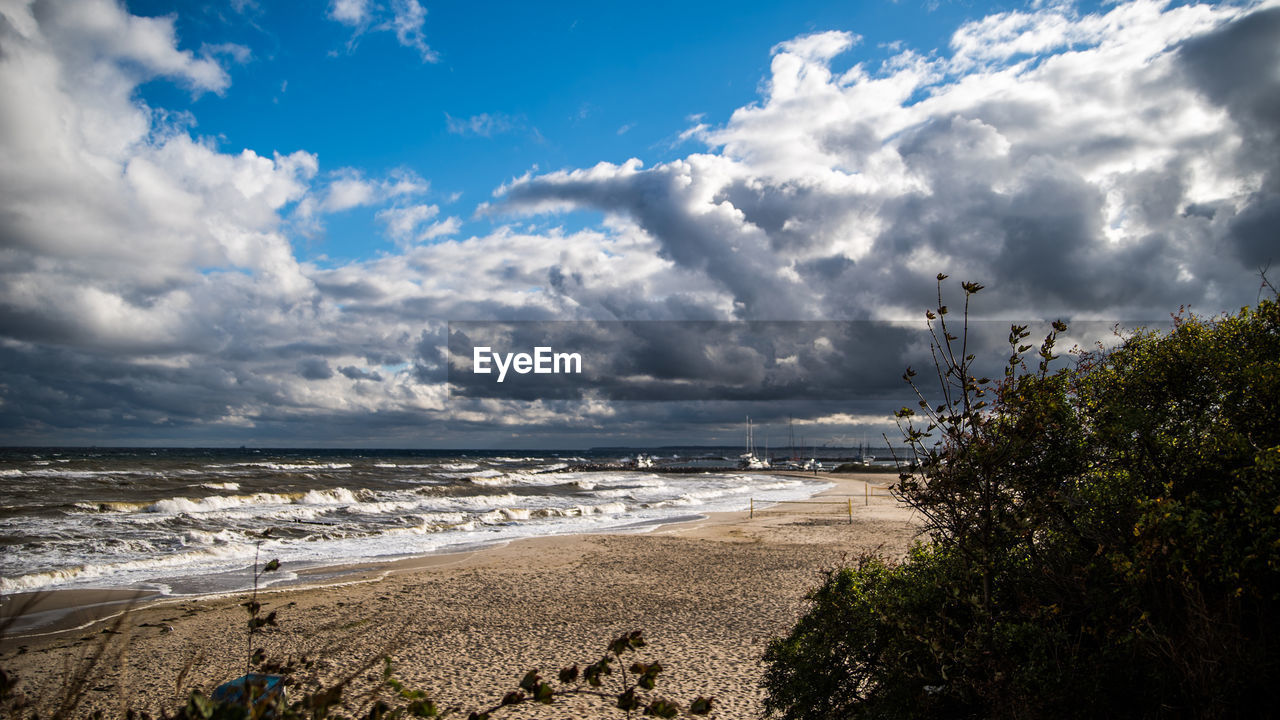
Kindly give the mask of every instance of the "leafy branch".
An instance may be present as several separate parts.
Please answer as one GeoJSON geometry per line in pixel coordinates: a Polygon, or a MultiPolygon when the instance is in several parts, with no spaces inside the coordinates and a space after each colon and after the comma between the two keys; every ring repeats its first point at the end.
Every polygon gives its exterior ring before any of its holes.
{"type": "MultiPolygon", "coordinates": [[[[615,706],[630,715],[638,709],[646,716],[673,718],[680,714],[681,708],[677,703],[661,698],[646,698],[644,693],[655,688],[658,675],[665,669],[660,662],[644,663],[637,661],[626,667],[622,659],[624,654],[646,647],[642,632],[637,630],[620,636],[609,643],[606,653],[599,660],[580,669],[577,664],[561,669],[558,674],[559,688],[544,680],[537,669],[530,670],[523,676],[518,688],[506,694],[498,704],[487,709],[471,713],[468,720],[490,720],[492,714],[503,708],[528,702],[551,704],[557,699],[577,695],[589,695],[615,700],[615,706]],[[619,671],[619,692],[613,693],[601,689],[604,685],[604,676],[612,675],[615,661],[619,671]]],[[[712,711],[713,699],[700,696],[691,702],[688,711],[691,715],[707,715],[712,711]]]]}
{"type": "Polygon", "coordinates": [[[992,618],[993,559],[1010,528],[1009,520],[1017,498],[1006,481],[1019,447],[1017,435],[1006,432],[1010,408],[1016,408],[1019,389],[1029,376],[1042,380],[1049,376],[1053,361],[1059,357],[1054,351],[1058,335],[1066,331],[1067,325],[1057,320],[1038,348],[1026,341],[1031,335],[1026,325],[1012,324],[1008,337],[1010,354],[999,382],[975,374],[975,355],[969,351],[969,301],[985,287],[976,282],[961,282],[965,302],[957,328],[943,299],[943,283],[949,276],[937,274],[937,307],[925,312],[936,381],[936,394],[928,393],[918,384],[916,371],[908,367],[902,377],[914,391],[919,411],[905,406],[893,414],[913,457],[909,467],[900,467],[899,481],[892,489],[898,499],[922,514],[926,531],[960,551],[977,569],[981,578],[980,607],[983,617],[992,618]],[[1027,366],[1028,353],[1035,349],[1038,360],[1034,374],[1027,366]]]}

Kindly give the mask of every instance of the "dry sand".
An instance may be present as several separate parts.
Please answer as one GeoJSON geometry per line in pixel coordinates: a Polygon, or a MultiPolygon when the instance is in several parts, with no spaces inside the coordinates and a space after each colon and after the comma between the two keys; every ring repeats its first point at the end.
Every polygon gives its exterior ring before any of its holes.
{"type": "MultiPolygon", "coordinates": [[[[864,502],[864,477],[887,484],[893,475],[823,476],[838,486],[822,495],[839,503],[853,496],[853,524],[840,505],[784,505],[759,513],[722,513],[700,522],[663,526],[647,534],[582,535],[532,539],[471,553],[443,556],[345,575],[343,584],[263,593],[264,612],[278,610],[279,624],[254,640],[274,659],[307,657],[317,661],[311,673],[329,681],[358,672],[356,687],[368,687],[381,668],[360,670],[385,655],[393,656],[398,675],[411,686],[428,689],[441,705],[475,709],[494,704],[532,667],[552,678],[559,667],[597,661],[609,640],[629,630],[642,630],[649,643],[637,658],[663,662],[656,694],[686,704],[699,694],[716,697],[718,718],[758,718],[761,714],[761,656],[770,638],[786,633],[805,608],[804,593],[821,582],[823,570],[844,564],[865,550],[900,558],[916,533],[910,512],[885,495],[864,502]]],[[[49,714],[48,701],[62,696],[86,657],[102,651],[99,673],[85,681],[85,702],[75,717],[101,707],[112,718],[126,705],[153,712],[180,705],[189,689],[207,690],[244,672],[246,647],[244,596],[157,603],[84,629],[37,637],[8,637],[0,647],[0,665],[19,676],[22,690],[49,714]]],[[[574,698],[550,707],[513,707],[499,716],[517,718],[612,717],[597,698],[574,698]]]]}

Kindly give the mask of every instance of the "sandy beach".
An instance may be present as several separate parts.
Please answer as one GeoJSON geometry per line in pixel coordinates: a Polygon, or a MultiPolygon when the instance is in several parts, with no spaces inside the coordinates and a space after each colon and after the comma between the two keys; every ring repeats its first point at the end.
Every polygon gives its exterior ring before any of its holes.
{"type": "MultiPolygon", "coordinates": [[[[329,681],[357,673],[354,689],[368,688],[379,675],[380,665],[368,666],[385,655],[393,656],[397,673],[408,685],[429,690],[441,705],[475,709],[493,704],[532,667],[552,677],[559,667],[596,661],[613,636],[641,629],[650,643],[638,657],[663,662],[656,694],[686,704],[699,694],[717,698],[716,718],[749,718],[761,715],[760,657],[769,639],[785,633],[804,609],[804,594],[821,581],[822,570],[842,565],[866,550],[901,557],[917,532],[910,513],[880,490],[866,501],[863,478],[886,485],[893,475],[821,476],[837,486],[814,499],[837,503],[776,506],[758,513],[720,513],[701,521],[663,526],[644,534],[573,535],[525,540],[484,550],[352,570],[321,586],[280,588],[261,594],[265,612],[278,611],[279,623],[254,640],[272,658],[314,659],[310,673],[329,681]],[[852,497],[852,524],[847,514],[848,497],[852,497]]],[[[51,701],[62,696],[86,658],[101,652],[97,674],[83,680],[85,700],[76,717],[101,707],[109,718],[128,706],[153,712],[180,704],[190,689],[207,690],[244,672],[246,651],[244,596],[161,601],[77,630],[40,636],[6,637],[0,647],[0,665],[20,678],[20,689],[49,715],[51,701]]],[[[604,700],[574,697],[553,707],[512,707],[502,717],[579,717],[604,700]]]]}

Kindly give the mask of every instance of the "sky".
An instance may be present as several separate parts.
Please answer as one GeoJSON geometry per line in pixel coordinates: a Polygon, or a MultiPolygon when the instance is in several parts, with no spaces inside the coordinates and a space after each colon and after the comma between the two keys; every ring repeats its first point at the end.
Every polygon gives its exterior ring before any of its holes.
{"type": "Polygon", "coordinates": [[[1088,346],[1115,324],[1158,323],[1184,306],[1204,316],[1237,310],[1259,298],[1259,272],[1280,256],[1280,3],[861,2],[721,3],[502,3],[494,7],[412,0],[205,4],[103,0],[0,0],[0,366],[0,444],[481,448],[738,443],[748,414],[780,439],[790,417],[814,445],[896,435],[891,415],[904,397],[901,369],[928,361],[923,311],[937,302],[937,273],[950,274],[944,302],[962,303],[958,280],[983,283],[970,308],[983,355],[1001,359],[1008,321],[1069,321],[1069,342],[1088,346]],[[534,386],[479,389],[455,340],[528,341],[540,332],[582,352],[590,371],[541,396],[534,386]]]}

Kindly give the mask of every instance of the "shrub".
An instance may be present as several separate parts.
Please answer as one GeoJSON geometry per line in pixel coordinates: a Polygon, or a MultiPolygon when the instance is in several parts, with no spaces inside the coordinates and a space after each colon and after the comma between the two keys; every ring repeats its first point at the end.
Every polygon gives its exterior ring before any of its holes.
{"type": "Polygon", "coordinates": [[[1053,345],[1066,326],[1058,322],[1040,345],[1033,367],[1027,367],[1027,328],[1014,325],[1005,377],[997,382],[971,375],[974,357],[965,353],[967,302],[982,286],[965,283],[965,312],[954,335],[948,325],[940,275],[938,308],[929,313],[940,387],[897,413],[922,470],[901,476],[895,492],[925,519],[925,541],[897,566],[873,558],[831,574],[790,636],[769,646],[765,682],[769,712],[785,718],[901,717],[1233,717],[1276,705],[1280,675],[1280,630],[1275,619],[1280,590],[1280,306],[1268,299],[1229,318],[1178,317],[1168,333],[1139,332],[1113,351],[1078,353],[1073,366],[1059,368],[1053,345]]]}

